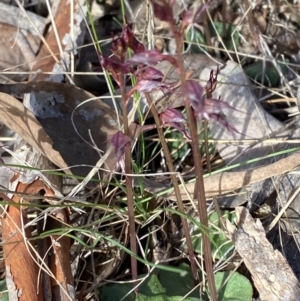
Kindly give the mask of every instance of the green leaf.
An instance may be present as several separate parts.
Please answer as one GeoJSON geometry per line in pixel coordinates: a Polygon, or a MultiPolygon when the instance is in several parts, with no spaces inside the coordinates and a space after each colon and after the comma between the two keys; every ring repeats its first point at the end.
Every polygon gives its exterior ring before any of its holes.
{"type": "Polygon", "coordinates": [[[9,297],[7,289],[7,287],[5,279],[3,280],[1,280],[0,283],[0,301],[9,301],[9,297]]]}
{"type": "MultiPolygon", "coordinates": [[[[166,271],[160,271],[159,278],[160,281],[162,285],[165,289],[168,296],[184,296],[186,295],[193,290],[194,286],[194,283],[192,274],[190,270],[190,267],[188,266],[181,265],[180,268],[185,269],[186,269],[186,273],[178,274],[166,271]]],[[[192,293],[188,295],[188,298],[197,298],[198,301],[199,299],[199,290],[195,289],[192,293]]],[[[189,299],[184,299],[187,300],[191,300],[189,299]]]]}
{"type": "MultiPolygon", "coordinates": [[[[194,287],[192,275],[190,271],[186,270],[181,275],[167,271],[160,271],[159,277],[153,274],[148,277],[138,288],[139,292],[136,296],[133,292],[123,300],[128,301],[180,301],[185,295],[189,295],[183,300],[190,301],[199,301],[199,291],[195,290],[190,294],[188,294],[194,287]]],[[[108,301],[112,300],[117,301],[121,300],[133,287],[133,285],[129,283],[123,284],[119,284],[107,285],[101,289],[100,298],[103,301],[108,301]]],[[[189,266],[181,267],[183,269],[190,269],[189,266]]],[[[145,276],[141,274],[141,278],[145,276]]]]}
{"type": "Polygon", "coordinates": [[[165,290],[158,279],[156,275],[153,274],[149,276],[149,278],[140,286],[139,291],[142,293],[137,294],[137,296],[136,301],[165,301],[169,300],[165,293],[165,290]]]}
{"type": "Polygon", "coordinates": [[[174,160],[178,160],[183,158],[183,157],[186,153],[189,147],[189,146],[182,134],[183,133],[181,133],[177,131],[171,131],[166,134],[166,138],[174,140],[175,141],[169,142],[168,141],[168,145],[174,159],[174,160]]]}
{"type": "Polygon", "coordinates": [[[155,274],[153,274],[149,276],[149,277],[146,281],[142,283],[139,289],[140,292],[146,295],[150,296],[162,294],[166,293],[166,291],[164,287],[161,284],[159,280],[155,274]]]}
{"type": "Polygon", "coordinates": [[[204,46],[202,45],[206,45],[206,42],[204,37],[200,31],[194,27],[191,27],[189,31],[186,33],[185,38],[189,45],[189,49],[191,53],[196,54],[203,54],[204,52],[203,50],[207,51],[207,48],[204,46]]]}
{"type": "MultiPolygon", "coordinates": [[[[122,299],[129,291],[133,289],[133,287],[132,283],[117,283],[119,284],[107,285],[102,288],[101,287],[100,295],[100,299],[103,301],[112,301],[110,300],[118,301],[122,299]]],[[[125,298],[124,297],[123,301],[134,301],[135,299],[135,295],[133,292],[125,298]]]]}
{"type": "Polygon", "coordinates": [[[168,297],[165,294],[156,296],[146,296],[141,294],[137,294],[137,296],[136,301],[169,301],[168,297]]]}
{"type": "MultiPolygon", "coordinates": [[[[168,300],[165,294],[165,290],[158,279],[156,275],[152,274],[146,280],[142,282],[138,289],[139,293],[136,298],[133,292],[123,300],[128,301],[141,301],[148,300],[146,301],[155,300],[168,300]],[[152,299],[152,297],[155,298],[157,299],[152,299]]],[[[109,285],[102,288],[100,296],[101,300],[106,301],[114,300],[115,301],[121,300],[129,291],[133,289],[133,285],[129,283],[124,284],[120,283],[119,284],[109,285]]],[[[140,278],[144,277],[146,275],[141,275],[140,278]]]]}
{"type": "MultiPolygon", "coordinates": [[[[222,230],[221,222],[220,221],[217,212],[213,212],[209,217],[209,223],[210,221],[209,228],[210,238],[213,258],[219,259],[225,256],[226,258],[231,255],[232,252],[229,252],[233,245],[233,244],[226,236],[222,230]]],[[[194,250],[199,253],[202,253],[202,238],[200,229],[196,229],[192,234],[192,239],[194,250]]],[[[223,210],[222,213],[222,217],[229,220],[229,221],[233,222],[235,218],[235,213],[223,210]]]]}
{"type": "MultiPolygon", "coordinates": [[[[218,34],[221,38],[226,49],[229,50],[233,51],[238,48],[239,44],[239,38],[238,33],[236,30],[236,26],[232,24],[226,23],[224,28],[223,22],[215,21],[217,22],[213,22],[213,25],[209,23],[209,26],[211,37],[216,37],[218,32],[218,34]]],[[[222,44],[223,43],[219,43],[219,48],[224,48],[222,44]]]]}
{"type": "Polygon", "coordinates": [[[187,297],[183,299],[183,296],[174,296],[170,297],[166,295],[164,295],[148,297],[141,294],[138,294],[136,300],[134,301],[182,301],[180,300],[189,301],[201,301],[198,296],[198,298],[187,297]]]}
{"type": "MultiPolygon", "coordinates": [[[[270,87],[275,87],[277,86],[279,82],[281,77],[277,69],[273,64],[272,62],[266,62],[264,66],[262,61],[259,61],[245,67],[244,71],[251,79],[270,87]]],[[[280,67],[283,74],[287,74],[288,73],[288,69],[286,65],[282,63],[277,63],[280,67]]]]}
{"type": "MultiPolygon", "coordinates": [[[[210,34],[212,38],[216,38],[218,35],[222,40],[222,44],[220,41],[217,46],[224,49],[224,46],[228,50],[235,51],[238,47],[240,45],[238,32],[236,30],[236,26],[232,24],[226,23],[224,27],[223,22],[216,21],[209,24],[209,28],[210,34]]],[[[208,49],[202,45],[207,45],[207,41],[201,32],[195,27],[191,27],[191,29],[186,33],[185,38],[188,43],[189,41],[189,49],[191,53],[203,53],[208,49]]]]}
{"type": "Polygon", "coordinates": [[[233,273],[229,271],[224,272],[219,272],[215,274],[215,278],[216,288],[218,292],[218,297],[220,301],[252,301],[253,290],[252,286],[249,280],[244,276],[236,272],[233,273]]]}

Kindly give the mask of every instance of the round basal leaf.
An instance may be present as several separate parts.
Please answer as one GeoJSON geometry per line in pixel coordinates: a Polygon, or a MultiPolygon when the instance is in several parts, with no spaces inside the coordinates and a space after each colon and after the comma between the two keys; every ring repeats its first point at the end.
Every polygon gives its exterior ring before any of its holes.
{"type": "MultiPolygon", "coordinates": [[[[124,299],[124,301],[145,300],[150,300],[146,298],[152,297],[156,297],[161,296],[166,292],[164,288],[161,284],[156,275],[153,274],[148,277],[141,284],[138,289],[139,290],[139,294],[136,300],[134,292],[133,292],[124,299]]],[[[101,288],[100,295],[100,299],[103,301],[109,301],[113,300],[116,301],[120,300],[131,291],[133,287],[132,283],[117,283],[119,284],[108,285],[101,288]]],[[[147,275],[140,275],[140,278],[143,278],[147,275]]]]}
{"type": "MultiPolygon", "coordinates": [[[[193,278],[188,265],[181,265],[182,270],[182,274],[174,273],[165,270],[161,270],[158,276],[154,274],[150,275],[146,280],[142,282],[138,289],[139,293],[135,296],[133,292],[122,300],[127,301],[181,301],[185,295],[184,301],[201,301],[198,289],[193,290],[194,286],[193,278]]],[[[130,282],[125,284],[116,284],[104,286],[100,292],[100,299],[103,301],[119,301],[133,289],[133,286],[130,282]]],[[[144,278],[147,275],[141,275],[140,278],[144,278]]]]}
{"type": "Polygon", "coordinates": [[[158,278],[155,274],[153,274],[149,276],[146,281],[143,282],[139,288],[139,292],[147,296],[155,296],[160,294],[164,294],[166,291],[165,289],[160,282],[158,278]]]}
{"type": "Polygon", "coordinates": [[[202,301],[198,298],[191,297],[187,297],[183,299],[183,296],[174,296],[170,297],[164,294],[165,295],[163,295],[148,297],[141,294],[137,294],[137,297],[135,301],[182,301],[180,300],[189,301],[202,301]]]}
{"type": "MultiPolygon", "coordinates": [[[[258,61],[244,68],[244,72],[253,80],[263,84],[270,87],[275,87],[277,86],[279,82],[281,77],[276,67],[270,62],[266,62],[265,65],[262,61],[258,61]]],[[[286,74],[288,71],[287,65],[278,63],[280,67],[283,74],[286,74]]]]}
{"type": "Polygon", "coordinates": [[[213,22],[213,24],[209,24],[209,26],[211,37],[216,37],[218,32],[218,34],[221,38],[223,43],[219,43],[219,47],[223,49],[225,45],[225,49],[233,51],[236,50],[240,43],[239,42],[239,38],[238,33],[236,30],[236,26],[232,24],[225,24],[225,32],[223,32],[224,28],[224,26],[223,22],[215,21],[217,22],[213,22]]]}
{"type": "Polygon", "coordinates": [[[215,278],[216,288],[218,292],[218,300],[223,301],[252,301],[253,290],[252,286],[250,282],[247,278],[240,274],[236,272],[233,273],[229,271],[224,272],[219,272],[215,274],[215,278]]]}
{"type": "Polygon", "coordinates": [[[167,296],[165,294],[156,296],[146,296],[142,294],[137,294],[136,299],[135,301],[167,301],[169,300],[167,296]]]}
{"type": "Polygon", "coordinates": [[[186,33],[185,37],[186,41],[188,44],[188,48],[190,52],[190,53],[197,54],[203,54],[205,50],[206,52],[207,50],[207,48],[202,45],[206,45],[206,42],[204,37],[201,32],[197,29],[193,27],[186,33]]]}
{"type": "MultiPolygon", "coordinates": [[[[124,301],[145,300],[149,300],[144,298],[148,298],[148,297],[161,295],[165,293],[165,289],[163,288],[156,275],[150,275],[139,287],[139,291],[140,295],[136,300],[133,292],[124,299],[124,301]]],[[[100,296],[101,300],[106,301],[110,301],[112,300],[117,301],[122,299],[126,294],[133,289],[133,285],[130,283],[119,283],[117,284],[109,285],[105,286],[101,289],[100,296]]],[[[141,275],[140,278],[147,276],[145,275],[141,275]]]]}
{"type": "MultiPolygon", "coordinates": [[[[179,267],[183,269],[183,273],[181,274],[169,272],[170,271],[161,270],[159,275],[159,279],[162,285],[166,291],[166,295],[169,297],[184,296],[188,294],[187,298],[195,298],[199,301],[199,290],[193,290],[194,286],[194,283],[191,271],[189,266],[182,265],[179,267]],[[187,293],[191,292],[191,294],[187,293]]],[[[189,299],[184,299],[187,300],[191,300],[189,299]]]]}
{"type": "Polygon", "coordinates": [[[128,294],[128,292],[132,290],[133,286],[131,283],[121,283],[119,284],[107,285],[101,288],[100,293],[100,300],[105,301],[112,301],[110,300],[118,301],[122,299],[124,300],[122,301],[134,301],[135,299],[135,295],[133,292],[129,295],[127,296],[123,299],[124,296],[128,294]]]}
{"type": "Polygon", "coordinates": [[[166,138],[171,139],[171,142],[168,142],[169,149],[172,154],[172,156],[175,160],[179,160],[183,158],[186,154],[187,150],[188,150],[189,146],[182,134],[181,132],[175,131],[177,130],[169,132],[166,136],[166,138]]]}
{"type": "MultiPolygon", "coordinates": [[[[222,229],[222,226],[218,216],[217,212],[213,212],[213,213],[209,215],[209,229],[211,245],[212,253],[213,258],[218,259],[225,258],[229,257],[232,253],[231,249],[233,248],[233,243],[227,238],[222,229]]],[[[202,238],[200,229],[196,229],[192,234],[192,241],[194,249],[197,253],[202,253],[202,238]]],[[[225,211],[221,211],[222,215],[222,218],[227,219],[231,222],[233,222],[235,218],[235,213],[223,210],[225,211]]]]}

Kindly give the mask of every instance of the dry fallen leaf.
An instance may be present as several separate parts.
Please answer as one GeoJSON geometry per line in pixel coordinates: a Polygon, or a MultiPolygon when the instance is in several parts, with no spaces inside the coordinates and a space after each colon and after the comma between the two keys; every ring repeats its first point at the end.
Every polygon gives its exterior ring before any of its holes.
{"type": "Polygon", "coordinates": [[[287,261],[278,250],[274,250],[272,244],[266,239],[266,234],[260,220],[254,220],[247,209],[243,207],[236,207],[237,219],[237,230],[227,219],[226,226],[230,239],[234,242],[236,250],[242,258],[246,266],[250,272],[255,286],[259,293],[261,300],[268,301],[295,301],[299,300],[300,291],[300,287],[299,283],[287,261]]]}
{"type": "MultiPolygon", "coordinates": [[[[26,13],[18,7],[16,6],[6,4],[1,1],[0,6],[0,21],[8,25],[11,25],[18,29],[18,31],[26,31],[32,35],[37,35],[34,26],[38,28],[41,33],[42,33],[46,24],[46,18],[40,16],[30,11],[26,11],[26,13]]],[[[29,5],[30,1],[26,0],[21,3],[25,6],[29,5]]]]}
{"type": "MultiPolygon", "coordinates": [[[[91,137],[98,148],[104,152],[108,149],[110,139],[118,129],[117,122],[117,116],[112,109],[102,102],[100,98],[96,98],[91,94],[73,85],[64,84],[49,82],[29,82],[13,85],[0,85],[0,90],[15,94],[19,94],[33,92],[35,96],[30,98],[27,102],[27,106],[34,114],[34,115],[19,102],[10,96],[2,93],[6,98],[6,121],[8,126],[19,134],[31,145],[37,149],[52,162],[56,165],[62,168],[74,165],[88,165],[89,167],[82,166],[72,170],[76,174],[84,176],[99,159],[99,154],[93,147],[91,137]],[[25,119],[23,126],[18,126],[18,121],[21,115],[23,120],[25,119]],[[74,110],[73,121],[78,133],[73,126],[71,117],[74,110]],[[89,103],[83,101],[93,98],[89,103]],[[9,99],[14,99],[14,105],[9,99]],[[45,136],[45,132],[51,137],[45,136]],[[61,156],[64,159],[57,159],[61,156]],[[55,148],[50,152],[50,148],[55,148]],[[31,126],[35,129],[33,132],[31,126]],[[16,105],[18,109],[14,109],[16,105]]],[[[108,169],[111,170],[115,167],[115,157],[112,153],[106,161],[108,169]]]]}
{"type": "MultiPolygon", "coordinates": [[[[5,243],[3,246],[4,257],[7,271],[9,270],[9,275],[6,279],[11,288],[15,286],[15,289],[9,289],[10,298],[16,293],[21,295],[20,299],[12,299],[15,300],[34,300],[38,301],[43,300],[43,296],[38,274],[39,274],[39,267],[37,263],[37,257],[34,248],[29,247],[32,236],[30,227],[23,228],[29,221],[26,211],[27,204],[33,200],[21,197],[16,193],[26,193],[29,195],[37,195],[42,192],[46,195],[53,197],[54,193],[42,180],[38,179],[30,183],[25,184],[18,181],[20,174],[15,174],[14,178],[11,180],[16,182],[15,188],[16,194],[8,201],[18,204],[24,204],[24,206],[16,206],[12,205],[8,206],[2,219],[2,238],[5,243]],[[23,273],[19,273],[21,269],[23,273]],[[39,292],[37,294],[37,287],[39,292]]],[[[8,200],[6,196],[4,200],[8,200]]]]}
{"type": "Polygon", "coordinates": [[[6,70],[10,72],[16,72],[13,74],[7,74],[1,72],[0,83],[7,83],[15,81],[23,81],[28,78],[28,74],[22,72],[30,72],[30,63],[35,60],[35,51],[38,51],[39,39],[25,31],[11,25],[5,24],[1,22],[0,23],[1,38],[0,43],[0,70],[6,70]]]}
{"type": "Polygon", "coordinates": [[[31,112],[20,102],[15,98],[10,95],[0,92],[0,120],[11,129],[19,135],[29,144],[39,151],[53,163],[61,168],[68,168],[68,166],[63,159],[59,153],[59,152],[53,149],[53,143],[51,139],[45,131],[42,126],[31,112]]]}
{"type": "Polygon", "coordinates": [[[28,78],[28,74],[22,74],[22,72],[29,72],[35,59],[40,46],[40,40],[36,33],[32,24],[33,24],[42,32],[44,31],[44,27],[46,23],[46,19],[31,12],[27,12],[30,20],[20,8],[2,3],[0,3],[0,29],[1,33],[0,46],[0,70],[5,70],[11,72],[16,72],[13,74],[9,74],[1,73],[0,82],[5,83],[12,81],[23,81],[28,78]]]}
{"type": "MultiPolygon", "coordinates": [[[[96,98],[91,94],[72,85],[61,84],[56,83],[41,82],[37,84],[38,88],[38,92],[32,93],[30,98],[23,102],[35,115],[53,141],[54,147],[62,156],[69,166],[80,166],[72,169],[73,174],[85,176],[90,169],[96,164],[100,157],[99,152],[105,153],[109,146],[110,139],[118,129],[117,117],[113,110],[102,102],[100,98],[96,98]]],[[[106,162],[109,172],[115,167],[115,157],[112,153],[106,162]]]]}
{"type": "Polygon", "coordinates": [[[84,20],[86,13],[86,2],[83,0],[78,0],[75,5],[71,6],[71,2],[67,0],[60,0],[58,5],[53,23],[51,24],[56,30],[51,30],[41,48],[37,57],[36,62],[31,71],[33,72],[30,79],[38,81],[47,80],[58,82],[62,82],[65,76],[64,72],[72,71],[71,68],[71,52],[75,55],[77,54],[77,47],[81,45],[85,31],[86,24],[85,24],[84,20]],[[41,74],[40,70],[44,71],[41,74]]]}

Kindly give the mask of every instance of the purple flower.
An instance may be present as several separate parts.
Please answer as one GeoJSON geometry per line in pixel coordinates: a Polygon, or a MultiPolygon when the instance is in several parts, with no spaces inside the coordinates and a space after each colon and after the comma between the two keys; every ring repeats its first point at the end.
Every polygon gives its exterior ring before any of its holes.
{"type": "Polygon", "coordinates": [[[143,44],[137,40],[137,39],[134,35],[131,28],[131,24],[125,24],[123,27],[121,35],[117,39],[113,40],[112,45],[112,50],[115,55],[115,56],[119,57],[121,61],[125,61],[126,52],[128,48],[132,49],[134,53],[139,53],[145,51],[145,48],[143,44]]]}
{"type": "Polygon", "coordinates": [[[182,23],[182,27],[185,28],[192,24],[197,23],[200,21],[201,21],[201,17],[204,11],[211,5],[214,0],[209,0],[207,3],[200,5],[196,11],[195,12],[192,10],[187,10],[184,14],[182,23]]]}
{"type": "MultiPolygon", "coordinates": [[[[203,95],[204,89],[198,82],[191,80],[187,80],[183,89],[184,96],[188,102],[189,101],[192,106],[199,121],[202,121],[203,119],[210,120],[214,120],[219,123],[223,126],[234,135],[234,132],[238,132],[235,128],[228,123],[226,116],[223,112],[223,110],[228,109],[237,110],[226,102],[219,99],[207,98],[203,95]]],[[[206,88],[210,91],[215,89],[215,84],[216,78],[211,74],[209,83],[214,84],[206,88]]]]}
{"type": "Polygon", "coordinates": [[[163,73],[155,68],[150,66],[146,66],[141,68],[137,71],[134,73],[138,79],[136,85],[132,87],[128,93],[127,94],[127,99],[136,91],[140,92],[149,93],[154,91],[160,89],[164,92],[171,92],[172,88],[172,84],[167,84],[162,82],[163,77],[163,73]]]}
{"type": "Polygon", "coordinates": [[[218,65],[216,73],[215,71],[214,73],[214,70],[211,70],[210,74],[210,78],[207,83],[205,87],[206,92],[209,96],[216,88],[217,84],[217,78],[219,74],[220,70],[218,65]]]}
{"type": "MultiPolygon", "coordinates": [[[[173,15],[172,7],[171,4],[173,3],[168,3],[168,1],[164,0],[153,0],[149,1],[152,3],[154,13],[155,17],[156,17],[162,21],[168,22],[170,23],[174,22],[173,15]]],[[[172,2],[174,1],[169,1],[172,2]]]]}
{"type": "Polygon", "coordinates": [[[102,55],[103,54],[98,54],[98,55],[100,62],[104,69],[105,69],[111,73],[115,81],[119,84],[119,74],[127,74],[131,72],[131,68],[130,65],[123,62],[116,56],[113,56],[109,58],[102,55]]]}
{"type": "Polygon", "coordinates": [[[136,76],[142,78],[140,79],[149,80],[155,80],[161,82],[164,76],[162,72],[154,67],[148,66],[147,67],[141,68],[136,72],[135,73],[136,76]]]}
{"type": "Polygon", "coordinates": [[[118,37],[112,41],[112,44],[111,49],[114,55],[119,58],[119,60],[123,62],[125,59],[126,52],[127,50],[127,46],[123,38],[122,37],[118,37]]]}
{"type": "Polygon", "coordinates": [[[127,46],[128,47],[132,49],[135,54],[142,52],[143,52],[146,50],[143,44],[137,40],[137,39],[134,35],[131,29],[131,25],[127,24],[123,27],[123,31],[122,32],[121,37],[127,46]]]}
{"type": "Polygon", "coordinates": [[[122,172],[125,172],[124,155],[125,157],[125,146],[132,141],[131,140],[131,139],[122,132],[120,131],[118,131],[111,139],[111,141],[110,141],[115,151],[116,159],[116,169],[121,168],[122,172]]]}
{"type": "Polygon", "coordinates": [[[161,61],[163,60],[167,60],[168,61],[175,66],[177,66],[177,63],[175,58],[169,55],[165,54],[163,54],[155,50],[149,50],[141,52],[137,54],[136,54],[127,60],[127,63],[134,64],[155,65],[161,61]]]}
{"type": "Polygon", "coordinates": [[[166,126],[173,127],[179,131],[184,135],[187,140],[191,140],[191,138],[189,134],[186,130],[185,126],[186,120],[183,114],[179,111],[175,109],[171,108],[169,108],[162,113],[160,114],[160,118],[163,125],[164,126],[166,126]]]}
{"type": "Polygon", "coordinates": [[[183,92],[184,96],[190,103],[194,109],[196,113],[199,113],[203,111],[204,107],[204,96],[203,98],[204,89],[197,81],[193,80],[187,80],[184,87],[183,88],[183,92]]]}

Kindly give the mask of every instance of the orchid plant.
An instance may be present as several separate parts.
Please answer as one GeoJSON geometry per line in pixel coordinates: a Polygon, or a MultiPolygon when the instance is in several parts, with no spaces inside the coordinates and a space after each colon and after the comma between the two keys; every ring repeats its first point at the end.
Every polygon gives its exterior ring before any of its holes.
{"type": "MultiPolygon", "coordinates": [[[[100,62],[103,68],[110,72],[117,84],[122,88],[125,82],[123,79],[130,75],[136,77],[136,84],[126,93],[122,95],[123,107],[127,105],[130,98],[135,91],[145,94],[147,100],[151,101],[150,93],[156,90],[160,90],[164,93],[181,93],[185,100],[187,111],[192,112],[199,123],[205,120],[213,120],[217,122],[227,130],[234,134],[235,128],[228,122],[224,113],[225,109],[236,110],[225,101],[220,98],[213,98],[212,94],[216,89],[219,70],[211,72],[210,77],[204,87],[198,82],[192,79],[185,73],[183,65],[178,60],[176,56],[160,52],[154,49],[148,50],[145,47],[134,35],[131,24],[125,24],[121,35],[112,42],[112,54],[109,58],[99,54],[100,62]],[[179,74],[180,81],[177,83],[164,83],[162,72],[154,67],[163,60],[169,62],[179,74]],[[131,57],[127,57],[128,48],[134,53],[131,57]]],[[[183,42],[184,33],[187,28],[198,21],[209,6],[214,0],[210,0],[205,4],[200,6],[196,11],[190,10],[185,11],[182,16],[180,25],[177,25],[173,17],[172,6],[175,0],[151,0],[154,15],[161,20],[169,23],[174,37],[177,42],[177,47],[179,59],[181,54],[179,49],[183,42]]],[[[179,131],[184,135],[185,139],[193,145],[193,152],[199,148],[194,129],[192,135],[186,127],[187,121],[189,126],[193,123],[185,117],[181,111],[171,108],[166,108],[165,111],[160,113],[158,121],[156,119],[158,132],[161,127],[172,127],[179,131]]],[[[129,136],[129,132],[118,132],[111,138],[111,143],[115,151],[117,162],[117,167],[121,167],[124,173],[129,171],[124,169],[125,146],[129,144],[131,140],[129,136]]],[[[190,259],[192,265],[193,254],[190,252],[190,259]]],[[[207,222],[207,213],[200,213],[200,219],[202,214],[206,215],[206,224],[207,222]]],[[[176,176],[171,180],[176,184],[176,176]]],[[[212,291],[215,284],[211,284],[212,291]]],[[[192,116],[187,114],[188,119],[192,116]]],[[[159,137],[163,140],[163,135],[159,137]]],[[[206,208],[204,204],[201,208],[206,208]]],[[[193,277],[197,277],[195,272],[193,277]]],[[[186,230],[188,233],[187,225],[186,230]]]]}
{"type": "MultiPolygon", "coordinates": [[[[112,50],[113,54],[108,58],[99,53],[100,62],[103,68],[110,72],[119,86],[119,75],[132,75],[136,77],[136,83],[129,91],[126,96],[126,104],[134,92],[149,93],[159,89],[164,93],[174,92],[179,83],[168,84],[163,82],[163,73],[154,66],[163,60],[167,61],[175,67],[180,73],[175,56],[161,53],[156,50],[146,50],[134,35],[130,24],[125,24],[121,35],[112,42],[112,50]],[[129,47],[134,53],[133,57],[125,58],[129,47]]],[[[182,90],[184,98],[192,107],[195,115],[199,122],[206,120],[214,120],[234,135],[236,129],[227,121],[226,116],[223,111],[227,109],[236,110],[225,101],[221,100],[221,97],[213,99],[212,94],[216,88],[217,84],[217,79],[219,72],[219,67],[216,72],[212,71],[206,85],[204,87],[198,82],[191,79],[187,79],[182,90]]],[[[186,119],[181,111],[171,108],[167,108],[160,116],[163,126],[173,127],[182,133],[188,141],[191,139],[189,134],[185,127],[186,119]]],[[[199,15],[208,4],[200,7],[193,17],[191,11],[186,12],[182,23],[185,28],[200,17],[199,15]]],[[[120,161],[123,157],[119,154],[123,148],[123,143],[118,143],[120,140],[113,137],[111,141],[116,153],[118,160],[117,165],[121,166],[120,161]]],[[[160,11],[161,4],[153,1],[154,11],[160,11]]],[[[169,17],[163,17],[164,21],[169,20],[169,17]]],[[[115,135],[120,136],[119,132],[115,135]]]]}

